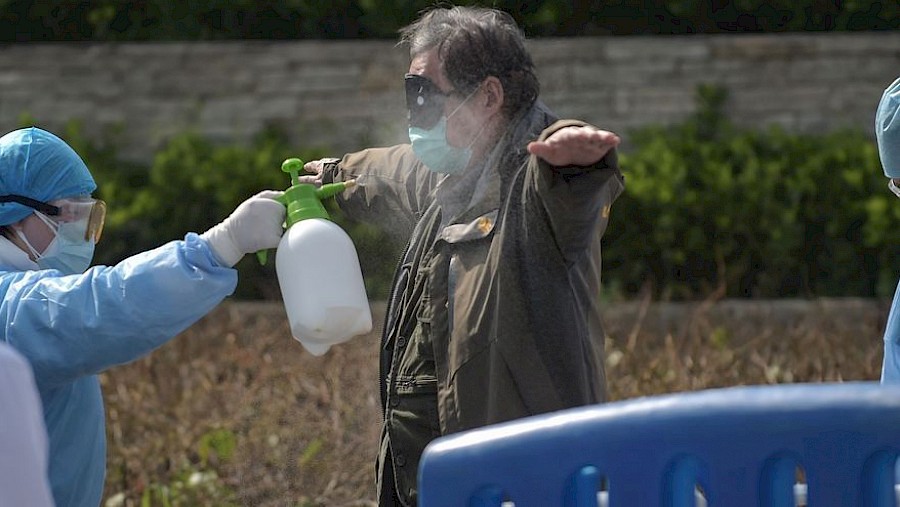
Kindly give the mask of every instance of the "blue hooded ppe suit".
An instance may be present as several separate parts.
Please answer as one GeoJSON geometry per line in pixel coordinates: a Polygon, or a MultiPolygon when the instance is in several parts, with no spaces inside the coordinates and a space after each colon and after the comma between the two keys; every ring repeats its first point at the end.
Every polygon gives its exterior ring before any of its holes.
{"type": "MultiPolygon", "coordinates": [[[[42,403],[49,440],[49,477],[56,506],[96,507],[101,503],[106,467],[105,417],[98,374],[110,367],[135,360],[165,343],[205,315],[236,289],[237,271],[219,264],[206,241],[191,232],[181,241],[174,241],[150,251],[133,256],[112,267],[94,266],[83,274],[65,275],[55,270],[23,271],[0,265],[0,315],[5,331],[2,339],[24,356],[31,364],[42,403]]],[[[0,195],[22,195],[45,202],[90,193],[97,187],[84,162],[65,142],[48,132],[35,128],[17,130],[0,138],[0,195]]],[[[28,216],[33,210],[15,202],[0,204],[0,225],[10,225],[28,216]]]]}
{"type": "MultiPolygon", "coordinates": [[[[900,77],[884,90],[884,92],[876,112],[875,125],[876,140],[885,176],[894,179],[900,179],[900,77]]],[[[893,301],[886,326],[884,337],[884,356],[881,379],[882,383],[900,384],[900,285],[898,285],[893,301]]]]}

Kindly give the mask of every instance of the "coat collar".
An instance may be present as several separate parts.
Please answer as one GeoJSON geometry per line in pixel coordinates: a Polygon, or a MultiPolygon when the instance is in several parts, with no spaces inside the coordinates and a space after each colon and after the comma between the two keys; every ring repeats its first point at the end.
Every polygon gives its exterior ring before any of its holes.
{"type": "Polygon", "coordinates": [[[438,186],[435,196],[442,210],[442,226],[467,223],[499,208],[501,204],[502,188],[522,167],[529,156],[526,147],[529,142],[538,138],[542,130],[555,121],[555,117],[542,102],[537,101],[520,116],[511,122],[506,134],[499,141],[482,164],[474,166],[460,175],[450,175],[443,179],[438,186]]]}

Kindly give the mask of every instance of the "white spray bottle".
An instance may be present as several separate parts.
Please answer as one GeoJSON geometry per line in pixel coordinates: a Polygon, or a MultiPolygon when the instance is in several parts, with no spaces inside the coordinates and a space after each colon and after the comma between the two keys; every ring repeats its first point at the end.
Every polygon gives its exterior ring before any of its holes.
{"type": "MultiPolygon", "coordinates": [[[[354,180],[317,186],[298,182],[298,173],[303,169],[303,160],[294,158],[283,161],[282,170],[290,174],[292,186],[285,191],[281,201],[287,207],[285,232],[276,251],[276,270],[292,335],[313,355],[321,356],[333,345],[345,342],[355,336],[371,332],[372,318],[356,250],[351,240],[344,230],[331,220],[321,201],[354,186],[354,180]]],[[[264,252],[260,252],[260,261],[265,262],[264,252]]]]}

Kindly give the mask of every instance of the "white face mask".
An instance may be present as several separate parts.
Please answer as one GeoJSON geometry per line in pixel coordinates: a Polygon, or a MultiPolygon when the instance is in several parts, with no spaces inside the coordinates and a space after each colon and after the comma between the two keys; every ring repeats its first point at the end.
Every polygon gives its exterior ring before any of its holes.
{"type": "Polygon", "coordinates": [[[56,269],[66,274],[84,273],[90,265],[94,252],[94,241],[85,239],[88,223],[87,218],[72,222],[64,222],[58,223],[36,210],[35,215],[45,223],[54,233],[55,237],[43,252],[38,252],[19,229],[15,229],[16,234],[26,245],[35,259],[38,266],[44,269],[56,269]]]}
{"type": "Polygon", "coordinates": [[[898,188],[894,181],[894,179],[889,179],[888,188],[898,197],[900,197],[900,188],[898,188]]]}

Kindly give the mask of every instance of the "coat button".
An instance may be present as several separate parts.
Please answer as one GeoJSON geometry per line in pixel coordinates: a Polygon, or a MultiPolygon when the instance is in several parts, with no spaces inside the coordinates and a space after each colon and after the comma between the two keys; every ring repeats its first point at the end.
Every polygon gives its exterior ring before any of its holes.
{"type": "Polygon", "coordinates": [[[399,453],[394,456],[394,461],[397,466],[401,467],[405,466],[406,462],[405,454],[399,453]]]}
{"type": "Polygon", "coordinates": [[[482,234],[487,234],[491,229],[493,225],[492,220],[486,217],[480,217],[477,222],[477,227],[482,234]]]}
{"type": "Polygon", "coordinates": [[[396,397],[391,397],[389,400],[389,405],[392,407],[397,407],[399,404],[399,399],[396,397]]]}
{"type": "Polygon", "coordinates": [[[405,346],[407,342],[407,340],[405,337],[401,336],[400,336],[397,341],[397,346],[401,348],[405,346]]]}

